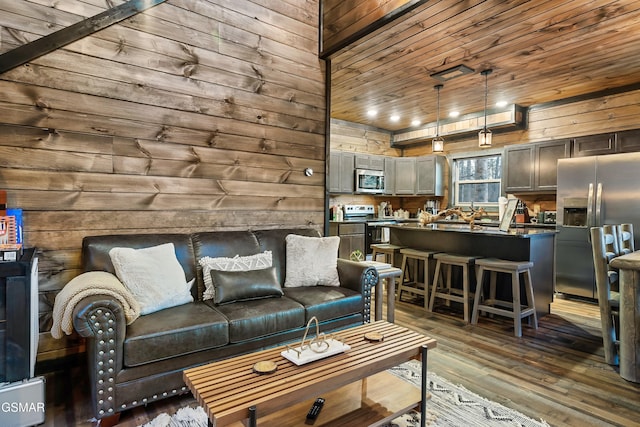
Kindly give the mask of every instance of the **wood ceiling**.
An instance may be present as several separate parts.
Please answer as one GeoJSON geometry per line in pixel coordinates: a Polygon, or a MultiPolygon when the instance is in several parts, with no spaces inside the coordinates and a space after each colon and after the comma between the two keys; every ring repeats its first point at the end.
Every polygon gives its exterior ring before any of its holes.
{"type": "Polygon", "coordinates": [[[476,1],[439,0],[427,2],[332,56],[331,118],[365,124],[392,131],[410,128],[412,119],[419,119],[423,124],[436,121],[436,91],[433,86],[439,83],[431,74],[462,64],[474,69],[474,73],[445,82],[440,95],[440,119],[445,119],[449,111],[457,109],[462,115],[484,111],[484,76],[480,75],[481,70],[492,68],[493,72],[488,78],[490,109],[499,99],[527,107],[640,84],[640,0],[615,1],[607,0],[582,1],[550,0],[494,0],[476,1]],[[368,118],[367,111],[372,108],[378,110],[377,118],[368,118]],[[395,124],[389,120],[390,114],[399,114],[402,118],[395,124]]]}

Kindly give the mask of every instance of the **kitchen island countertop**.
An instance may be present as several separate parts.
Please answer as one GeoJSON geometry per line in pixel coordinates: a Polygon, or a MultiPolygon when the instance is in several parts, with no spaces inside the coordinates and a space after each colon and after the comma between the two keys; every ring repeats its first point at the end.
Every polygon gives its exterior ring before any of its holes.
{"type": "Polygon", "coordinates": [[[519,227],[511,228],[507,231],[500,231],[496,226],[485,226],[477,224],[473,229],[467,224],[456,223],[446,224],[440,222],[423,226],[415,223],[405,223],[389,225],[390,228],[398,228],[408,230],[414,230],[420,232],[425,232],[436,231],[486,235],[501,237],[532,238],[538,236],[545,236],[552,235],[557,233],[556,229],[544,228],[519,227]]]}

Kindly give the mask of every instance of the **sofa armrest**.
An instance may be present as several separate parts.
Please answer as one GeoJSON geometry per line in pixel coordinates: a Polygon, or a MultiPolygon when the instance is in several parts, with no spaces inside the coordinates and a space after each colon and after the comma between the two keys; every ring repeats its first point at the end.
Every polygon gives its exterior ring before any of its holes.
{"type": "Polygon", "coordinates": [[[94,295],[83,299],[76,305],[73,315],[73,322],[75,330],[83,337],[87,338],[86,347],[90,377],[90,384],[93,410],[98,419],[112,415],[119,411],[115,408],[116,377],[123,367],[123,345],[126,332],[126,324],[123,306],[119,302],[105,295],[94,295]]]}
{"type": "Polygon", "coordinates": [[[364,301],[364,306],[363,315],[365,324],[371,320],[371,298],[372,290],[378,282],[378,274],[376,269],[372,267],[364,265],[361,263],[349,260],[338,258],[337,263],[338,274],[341,286],[351,289],[363,295],[364,301]]]}

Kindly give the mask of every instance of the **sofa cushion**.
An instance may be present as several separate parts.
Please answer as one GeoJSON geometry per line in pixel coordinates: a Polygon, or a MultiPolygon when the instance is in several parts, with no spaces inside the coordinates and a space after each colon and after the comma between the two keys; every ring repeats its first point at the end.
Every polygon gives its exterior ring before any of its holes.
{"type": "Polygon", "coordinates": [[[314,316],[321,322],[347,316],[353,314],[362,313],[363,307],[363,298],[361,294],[350,289],[342,287],[338,287],[316,286],[317,287],[285,288],[284,291],[286,297],[298,302],[306,308],[306,322],[314,316]]]}
{"type": "Polygon", "coordinates": [[[135,322],[128,326],[124,343],[124,365],[128,367],[137,366],[203,350],[224,346],[229,342],[228,324],[226,318],[216,310],[201,301],[170,308],[138,318],[135,322]]]}
{"type": "Polygon", "coordinates": [[[202,257],[198,261],[202,268],[203,278],[205,289],[202,300],[214,299],[215,295],[215,288],[211,274],[211,270],[226,271],[248,271],[268,268],[272,266],[272,251],[263,251],[265,252],[247,256],[243,256],[237,255],[233,257],[218,257],[214,258],[209,256],[202,257]]]}
{"type": "Polygon", "coordinates": [[[190,291],[193,282],[187,282],[184,271],[176,256],[173,242],[145,248],[137,249],[125,247],[113,247],[109,252],[117,276],[140,304],[140,314],[145,315],[162,309],[192,302],[193,298],[190,291]]]}
{"type": "MultiPolygon", "coordinates": [[[[141,248],[145,248],[171,242],[174,244],[176,256],[185,273],[187,281],[196,278],[197,264],[197,260],[194,255],[194,250],[190,234],[127,234],[125,235],[111,235],[87,236],[83,238],[82,249],[82,271],[106,271],[115,274],[115,270],[111,261],[109,254],[109,250],[115,247],[141,248]]],[[[197,296],[197,287],[194,285],[192,295],[197,296]]]]}
{"type": "Polygon", "coordinates": [[[291,228],[287,229],[278,229],[258,230],[252,231],[258,242],[261,251],[268,250],[272,251],[272,265],[276,268],[276,272],[278,279],[281,284],[285,282],[286,264],[286,236],[293,234],[312,237],[320,237],[318,230],[311,228],[291,228]]]}
{"type": "MultiPolygon", "coordinates": [[[[241,301],[214,307],[226,317],[229,323],[229,339],[231,343],[238,343],[305,326],[305,310],[302,305],[285,297],[280,298],[270,298],[257,300],[241,301]]],[[[210,300],[204,304],[214,304],[210,300]]]]}
{"type": "Polygon", "coordinates": [[[214,300],[215,304],[223,304],[237,301],[250,300],[273,297],[279,297],[283,295],[282,289],[276,278],[274,266],[269,268],[245,271],[229,271],[211,270],[210,274],[215,287],[214,300]]]}
{"type": "MultiPolygon", "coordinates": [[[[197,260],[206,257],[217,258],[222,257],[249,256],[265,251],[260,249],[259,243],[254,235],[251,231],[215,231],[213,232],[204,232],[196,233],[191,235],[195,256],[197,260]]],[[[204,277],[202,268],[198,268],[198,282],[197,284],[199,299],[202,299],[205,289],[204,277]]]]}
{"type": "Polygon", "coordinates": [[[322,237],[311,237],[291,234],[286,237],[286,253],[287,261],[284,287],[318,286],[339,286],[339,278],[337,270],[337,257],[340,240],[340,236],[322,237]]]}

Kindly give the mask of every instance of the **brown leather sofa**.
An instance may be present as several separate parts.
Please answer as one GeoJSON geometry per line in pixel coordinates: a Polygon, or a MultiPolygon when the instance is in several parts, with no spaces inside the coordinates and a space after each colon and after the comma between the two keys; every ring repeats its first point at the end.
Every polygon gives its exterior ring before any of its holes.
{"type": "Polygon", "coordinates": [[[314,316],[319,320],[322,331],[335,330],[357,325],[370,321],[371,289],[377,282],[377,271],[355,262],[338,259],[339,287],[284,288],[283,297],[243,301],[217,306],[200,298],[204,289],[202,271],[197,262],[202,256],[223,257],[244,256],[272,250],[273,262],[280,285],[284,284],[286,268],[285,237],[292,233],[310,236],[320,236],[314,229],[275,229],[271,230],[206,232],[193,234],[123,235],[92,236],[84,238],[82,253],[84,271],[114,271],[108,252],[113,247],[141,248],[172,242],[188,281],[195,277],[198,285],[193,287],[194,302],[141,316],[130,325],[126,325],[122,306],[112,298],[98,295],[85,298],[74,309],[74,327],[86,340],[92,402],[96,419],[113,416],[124,410],[189,391],[182,380],[182,371],[186,368],[300,339],[309,319],[314,316]]]}

